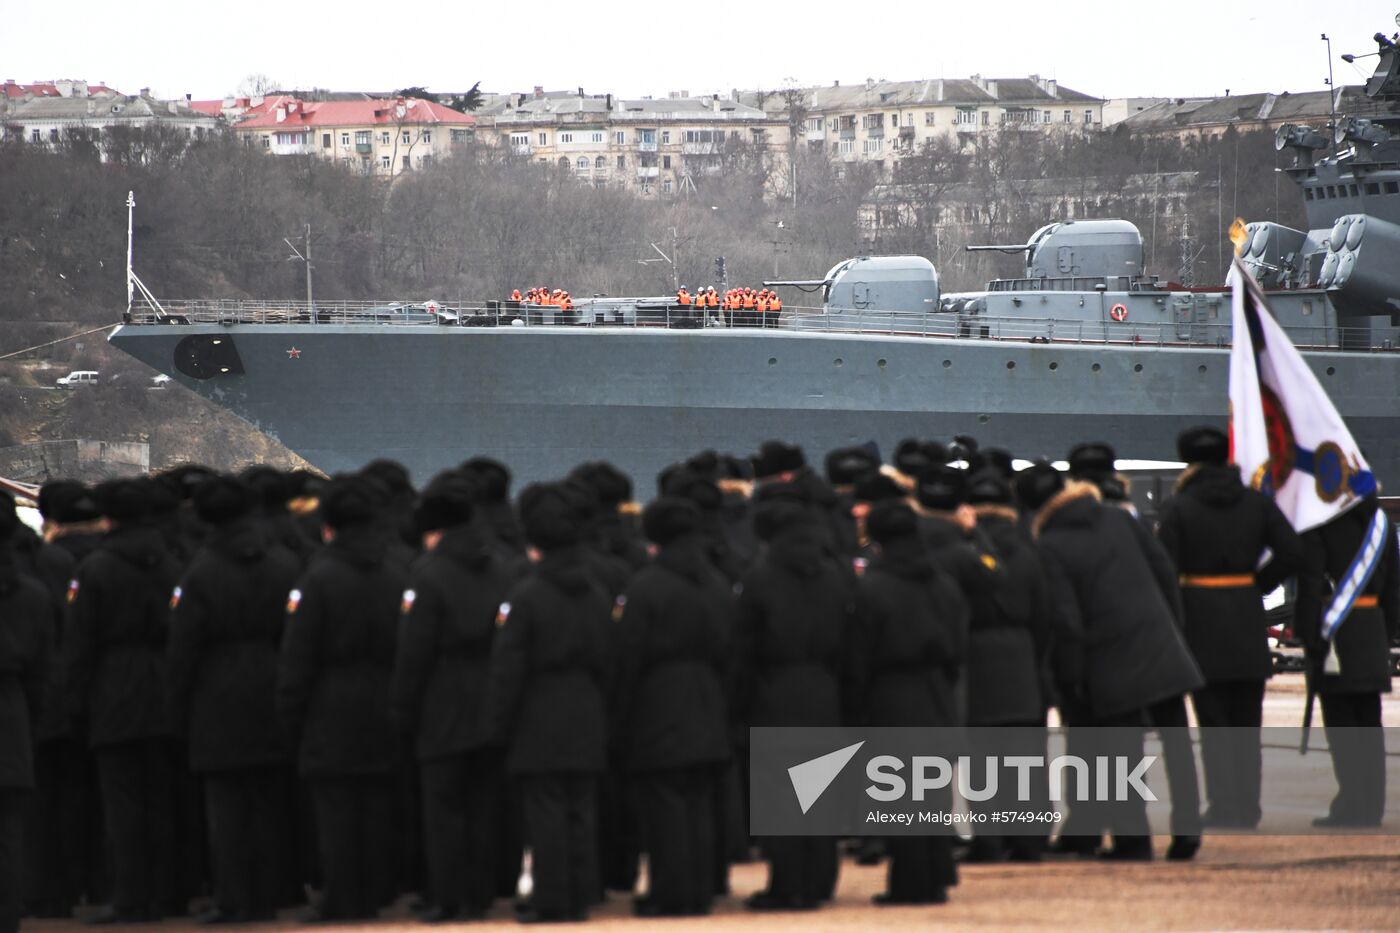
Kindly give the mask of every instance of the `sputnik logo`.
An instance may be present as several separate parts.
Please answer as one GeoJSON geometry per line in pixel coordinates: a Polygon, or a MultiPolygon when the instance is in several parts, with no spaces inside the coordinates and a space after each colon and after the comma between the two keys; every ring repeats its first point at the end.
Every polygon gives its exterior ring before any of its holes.
{"type": "Polygon", "coordinates": [[[790,767],[788,773],[803,814],[806,814],[854,756],[866,742],[862,741],[841,749],[790,767]]]}
{"type": "Polygon", "coordinates": [[[292,347],[286,351],[289,359],[299,359],[303,351],[295,347],[292,347]]]}

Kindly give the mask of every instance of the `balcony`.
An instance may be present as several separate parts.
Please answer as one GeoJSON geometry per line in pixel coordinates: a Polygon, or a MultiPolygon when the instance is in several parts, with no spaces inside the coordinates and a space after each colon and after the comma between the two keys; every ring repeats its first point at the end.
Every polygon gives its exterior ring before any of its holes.
{"type": "Polygon", "coordinates": [[[911,126],[903,126],[899,128],[899,138],[905,140],[912,140],[915,136],[915,127],[911,126]]]}
{"type": "Polygon", "coordinates": [[[637,141],[637,149],[642,152],[656,152],[658,148],[658,143],[654,140],[649,141],[637,141]]]}
{"type": "Polygon", "coordinates": [[[839,133],[839,140],[854,140],[856,137],[856,132],[854,127],[846,128],[843,127],[839,133]]]}
{"type": "Polygon", "coordinates": [[[684,155],[712,155],[719,154],[720,150],[719,145],[713,142],[683,142],[681,146],[681,153],[684,155]]]}
{"type": "Polygon", "coordinates": [[[884,128],[880,126],[872,127],[867,130],[867,138],[874,139],[881,139],[885,136],[884,128]]]}
{"type": "Polygon", "coordinates": [[[637,168],[637,177],[640,179],[654,179],[659,177],[660,170],[658,166],[641,166],[637,168]]]}
{"type": "Polygon", "coordinates": [[[372,143],[368,142],[357,142],[355,145],[355,151],[359,154],[364,155],[368,155],[372,154],[373,148],[372,143]]]}
{"type": "Polygon", "coordinates": [[[511,144],[511,152],[517,155],[529,156],[533,154],[533,147],[528,143],[521,144],[511,144]]]}

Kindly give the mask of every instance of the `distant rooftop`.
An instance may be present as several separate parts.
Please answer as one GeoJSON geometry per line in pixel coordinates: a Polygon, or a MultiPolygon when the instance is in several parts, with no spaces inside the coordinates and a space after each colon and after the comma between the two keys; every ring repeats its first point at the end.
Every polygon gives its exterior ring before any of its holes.
{"type": "MultiPolygon", "coordinates": [[[[1027,78],[986,78],[975,74],[969,79],[928,79],[909,81],[868,80],[860,83],[801,88],[806,109],[823,111],[866,109],[882,106],[975,105],[1039,105],[1055,103],[1101,103],[1101,99],[1061,85],[1055,80],[1033,75],[1027,78]]],[[[738,92],[739,101],[756,105],[762,97],[762,107],[769,112],[781,112],[787,108],[783,92],[776,90],[738,92]]]]}

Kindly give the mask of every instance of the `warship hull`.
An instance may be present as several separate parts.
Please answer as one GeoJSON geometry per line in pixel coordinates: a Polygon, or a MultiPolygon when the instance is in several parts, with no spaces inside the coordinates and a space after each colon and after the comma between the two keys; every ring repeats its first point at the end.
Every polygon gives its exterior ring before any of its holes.
{"type": "MultiPolygon", "coordinates": [[[[546,326],[473,328],[414,325],[290,324],[126,324],[110,335],[112,344],[237,415],[327,472],[357,468],[375,457],[393,457],[409,466],[418,482],[473,455],[495,456],[509,465],[520,482],[558,478],[582,460],[607,459],[631,474],[644,498],[658,470],[705,447],[745,454],[773,436],[801,443],[813,457],[833,447],[875,441],[887,453],[905,436],[945,438],[963,432],[1023,456],[1060,456],[1077,440],[1110,441],[1124,458],[1175,460],[1175,435],[1194,423],[1226,425],[1228,350],[1214,347],[1162,347],[727,328],[677,329],[546,326]],[[174,366],[177,343],[193,334],[232,339],[243,371],[195,379],[174,366]]],[[[1400,475],[1400,354],[1324,351],[1305,354],[1384,482],[1400,475]]]]}

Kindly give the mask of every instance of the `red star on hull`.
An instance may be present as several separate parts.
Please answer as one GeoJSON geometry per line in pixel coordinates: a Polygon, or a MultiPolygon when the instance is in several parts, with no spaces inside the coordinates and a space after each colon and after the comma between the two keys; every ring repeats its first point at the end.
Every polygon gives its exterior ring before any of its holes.
{"type": "Polygon", "coordinates": [[[299,359],[303,351],[295,347],[292,347],[286,351],[289,359],[299,359]]]}

